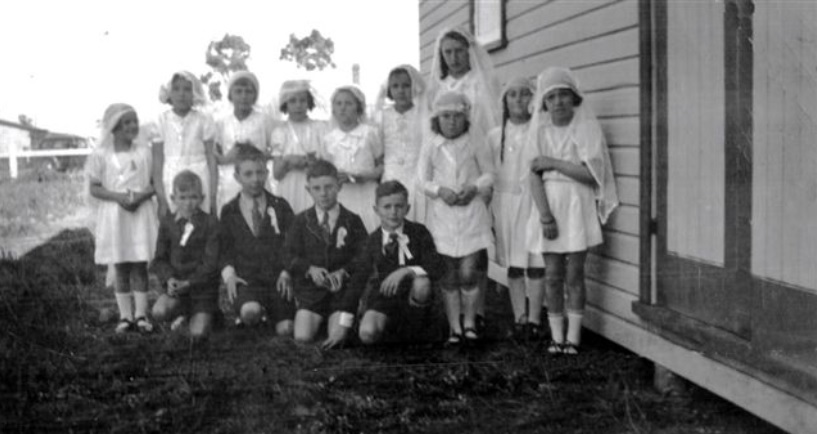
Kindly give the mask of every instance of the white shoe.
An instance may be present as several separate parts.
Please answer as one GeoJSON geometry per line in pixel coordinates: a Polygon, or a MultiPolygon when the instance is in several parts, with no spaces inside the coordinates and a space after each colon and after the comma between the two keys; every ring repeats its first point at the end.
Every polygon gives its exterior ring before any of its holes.
{"type": "Polygon", "coordinates": [[[120,320],[117,324],[115,331],[116,334],[122,334],[127,332],[133,330],[134,326],[134,324],[131,320],[127,319],[120,319],[120,320]]]}
{"type": "Polygon", "coordinates": [[[136,325],[136,326],[140,332],[145,333],[151,333],[153,330],[153,325],[148,321],[146,317],[139,317],[135,319],[136,325]]]}
{"type": "Polygon", "coordinates": [[[172,322],[170,327],[171,331],[175,332],[180,330],[185,324],[187,320],[186,316],[180,315],[172,322]]]}

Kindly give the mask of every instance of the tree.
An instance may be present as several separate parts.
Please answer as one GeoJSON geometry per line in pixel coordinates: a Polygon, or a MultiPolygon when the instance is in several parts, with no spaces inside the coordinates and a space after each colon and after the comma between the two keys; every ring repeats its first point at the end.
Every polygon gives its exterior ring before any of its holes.
{"type": "Polygon", "coordinates": [[[24,114],[19,114],[18,116],[18,120],[21,125],[23,125],[33,127],[34,125],[33,119],[24,114]]]}
{"type": "Polygon", "coordinates": [[[251,53],[251,47],[241,36],[227,34],[219,41],[211,41],[206,51],[206,63],[212,70],[200,76],[201,82],[208,86],[209,96],[214,101],[222,100],[221,84],[226,81],[231,73],[248,69],[246,63],[251,53]]]}
{"type": "Polygon", "coordinates": [[[302,67],[308,71],[312,71],[316,69],[320,71],[328,67],[335,68],[336,66],[332,61],[332,56],[334,52],[334,43],[330,38],[326,38],[317,30],[313,29],[310,35],[300,39],[291,33],[289,43],[281,51],[280,60],[294,61],[299,68],[302,67]]]}

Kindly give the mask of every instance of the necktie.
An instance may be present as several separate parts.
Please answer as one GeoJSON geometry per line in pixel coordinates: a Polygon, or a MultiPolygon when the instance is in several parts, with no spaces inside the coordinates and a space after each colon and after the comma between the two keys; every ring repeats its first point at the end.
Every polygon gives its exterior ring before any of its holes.
{"type": "Polygon", "coordinates": [[[329,217],[328,212],[324,212],[320,224],[323,233],[324,239],[327,244],[331,242],[331,230],[329,222],[329,217]]]}
{"type": "Polygon", "coordinates": [[[260,199],[254,199],[254,205],[252,214],[253,232],[256,236],[260,235],[261,230],[263,222],[263,215],[261,211],[261,203],[260,199]]]}
{"type": "Polygon", "coordinates": [[[394,232],[389,234],[389,239],[388,243],[384,247],[384,252],[387,259],[393,260],[397,263],[398,243],[398,234],[394,232]]]}

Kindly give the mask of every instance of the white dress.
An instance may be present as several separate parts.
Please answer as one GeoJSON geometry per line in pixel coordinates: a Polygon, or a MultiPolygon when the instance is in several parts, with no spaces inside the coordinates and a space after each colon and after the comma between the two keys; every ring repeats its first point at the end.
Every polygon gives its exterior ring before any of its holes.
{"type": "MultiPolygon", "coordinates": [[[[603,243],[601,226],[596,201],[596,194],[593,186],[581,183],[557,171],[548,171],[543,173],[542,177],[549,206],[557,224],[558,234],[557,239],[549,240],[544,237],[538,213],[532,213],[528,225],[528,232],[531,234],[529,248],[531,252],[541,253],[545,252],[558,253],[580,252],[603,243]]],[[[579,146],[570,130],[571,126],[559,127],[550,125],[541,128],[539,138],[542,142],[541,146],[547,156],[579,164],[584,162],[580,155],[586,154],[579,146]]]]}
{"type": "MultiPolygon", "coordinates": [[[[94,200],[96,209],[95,246],[95,263],[100,264],[113,264],[127,262],[147,262],[153,259],[158,232],[157,204],[152,200],[144,201],[138,209],[132,212],[124,210],[117,202],[94,200]]],[[[113,147],[97,148],[89,157],[86,167],[86,174],[90,180],[99,181],[104,188],[113,192],[124,193],[130,191],[144,191],[150,188],[152,156],[149,146],[143,143],[135,142],[130,150],[123,152],[114,152],[113,147]]]]}
{"type": "Polygon", "coordinates": [[[499,95],[490,95],[486,87],[479,82],[478,75],[472,71],[459,78],[455,78],[449,75],[440,82],[440,86],[437,95],[432,95],[431,102],[444,91],[454,91],[462,93],[467,97],[471,104],[471,109],[469,115],[469,119],[471,126],[469,132],[473,135],[479,135],[484,138],[494,128],[499,126],[499,117],[496,111],[497,103],[500,99],[499,95]]]}
{"type": "Polygon", "coordinates": [[[207,165],[205,142],[214,138],[214,125],[211,116],[194,109],[183,117],[179,116],[171,110],[162,113],[157,120],[155,136],[151,139],[155,142],[162,142],[164,153],[163,184],[167,199],[171,208],[171,212],[175,212],[175,208],[169,197],[173,190],[172,183],[175,176],[181,171],[187,169],[197,174],[201,179],[205,199],[202,203],[202,209],[209,213],[210,177],[207,165]]]}
{"type": "MultiPolygon", "coordinates": [[[[289,155],[298,155],[302,156],[312,153],[319,157],[321,150],[321,139],[326,132],[327,126],[326,122],[309,119],[303,122],[296,123],[288,121],[274,129],[271,137],[271,154],[274,158],[289,155]]],[[[288,201],[293,210],[297,214],[313,206],[313,202],[306,190],[306,170],[294,170],[287,173],[283,179],[277,181],[274,192],[288,201]]]]}
{"type": "Polygon", "coordinates": [[[451,140],[435,134],[423,148],[418,165],[418,174],[423,190],[429,198],[428,211],[428,226],[440,254],[460,258],[492,246],[491,218],[485,198],[489,193],[494,181],[494,166],[490,149],[480,140],[467,133],[455,139],[451,140]],[[457,192],[461,191],[464,185],[474,184],[480,192],[467,206],[449,206],[438,196],[439,188],[445,187],[457,192]]]}
{"type": "MultiPolygon", "coordinates": [[[[270,138],[272,130],[272,120],[260,111],[254,110],[249,116],[242,120],[237,119],[232,111],[215,121],[215,144],[220,147],[221,154],[225,155],[230,152],[236,143],[249,143],[268,155],[270,149],[270,138]]],[[[219,165],[219,174],[217,198],[217,205],[219,210],[241,191],[241,187],[234,177],[235,169],[233,164],[219,165]]],[[[267,181],[267,189],[272,190],[272,176],[267,181]]],[[[271,169],[271,162],[268,168],[271,169]]]]}
{"type": "Polygon", "coordinates": [[[417,172],[417,164],[422,145],[422,123],[418,118],[421,114],[416,106],[401,114],[393,106],[384,109],[380,126],[384,147],[384,170],[383,181],[396,180],[402,183],[409,192],[409,202],[411,208],[407,216],[410,220],[421,223],[426,223],[426,197],[418,187],[417,172]]]}
{"type": "MultiPolygon", "coordinates": [[[[376,130],[373,126],[366,124],[360,124],[353,130],[345,132],[336,127],[324,136],[323,143],[324,154],[339,170],[353,175],[361,171],[374,169],[376,160],[383,156],[383,147],[376,130]]],[[[339,201],[346,207],[360,216],[369,234],[379,226],[379,220],[374,211],[376,181],[345,183],[339,194],[339,201]]]]}
{"type": "Polygon", "coordinates": [[[528,181],[530,162],[537,150],[527,149],[527,135],[530,125],[529,123],[519,125],[508,122],[505,129],[504,153],[502,151],[501,136],[502,132],[501,128],[493,129],[489,135],[489,140],[493,153],[496,170],[496,177],[491,205],[493,211],[496,240],[496,261],[500,266],[524,268],[545,266],[541,254],[529,254],[528,249],[528,221],[532,213],[538,214],[531,197],[528,181]],[[503,153],[504,159],[500,158],[503,153]]]}

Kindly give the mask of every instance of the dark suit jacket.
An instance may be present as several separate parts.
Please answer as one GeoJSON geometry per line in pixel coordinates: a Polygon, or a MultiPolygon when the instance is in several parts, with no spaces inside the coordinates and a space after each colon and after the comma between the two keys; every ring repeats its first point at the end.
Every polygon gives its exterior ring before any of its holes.
{"type": "MultiPolygon", "coordinates": [[[[390,274],[400,267],[397,256],[387,257],[383,252],[382,228],[380,227],[369,235],[365,247],[356,259],[351,271],[352,275],[350,286],[361,293],[365,288],[366,283],[373,277],[378,285],[390,274]]],[[[419,266],[424,269],[432,281],[437,281],[446,273],[445,263],[437,251],[432,236],[424,225],[406,220],[403,227],[403,232],[409,239],[408,247],[413,259],[406,258],[405,266],[419,266]]]]}
{"type": "Polygon", "coordinates": [[[217,295],[219,270],[219,224],[216,218],[205,213],[198,209],[191,217],[190,221],[194,228],[185,245],[181,247],[180,242],[184,232],[184,223],[175,220],[175,215],[166,215],[160,222],[155,257],[151,265],[151,271],[157,275],[162,285],[162,291],[165,291],[167,281],[171,278],[182,280],[187,280],[191,283],[190,291],[193,296],[202,291],[213,292],[217,295]]]}
{"type": "MultiPolygon", "coordinates": [[[[327,289],[316,286],[306,274],[310,266],[322,267],[331,272],[341,269],[348,269],[364,244],[367,234],[361,218],[341,205],[338,219],[328,244],[323,235],[314,206],[297,215],[287,235],[286,242],[286,250],[288,254],[287,268],[293,277],[296,296],[304,297],[311,293],[327,291],[327,289]],[[345,232],[343,243],[339,243],[341,231],[345,232]]],[[[348,281],[338,293],[344,311],[356,313],[360,294],[348,292],[348,281]]]]}
{"type": "Polygon", "coordinates": [[[242,214],[239,203],[240,195],[224,205],[222,209],[220,226],[221,232],[221,243],[220,270],[229,265],[234,267],[237,276],[247,281],[250,286],[257,286],[274,287],[281,270],[285,268],[284,242],[286,233],[292,224],[294,217],[294,213],[286,200],[265,191],[267,209],[273,208],[277,219],[279,232],[272,226],[269,211],[265,212],[261,233],[257,236],[253,234],[252,229],[247,223],[242,214]]]}

